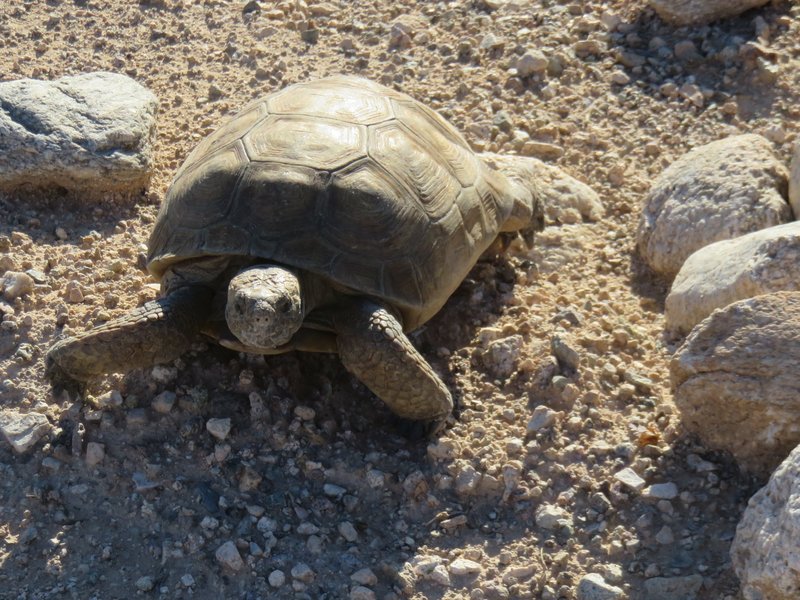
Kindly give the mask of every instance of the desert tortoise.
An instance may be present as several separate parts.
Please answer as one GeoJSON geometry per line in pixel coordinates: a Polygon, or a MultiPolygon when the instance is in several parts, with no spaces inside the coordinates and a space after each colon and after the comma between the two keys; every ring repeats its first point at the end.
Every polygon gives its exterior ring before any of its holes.
{"type": "Polygon", "coordinates": [[[417,420],[442,419],[453,409],[449,390],[404,334],[432,318],[499,233],[522,231],[532,240],[533,231],[542,227],[542,214],[531,174],[504,163],[504,173],[476,157],[460,134],[438,114],[406,95],[358,77],[338,76],[294,85],[254,102],[199,144],[180,168],[167,193],[149,241],[148,268],[162,283],[162,297],[120,318],[55,344],[47,354],[47,370],[53,379],[87,380],[107,372],[120,372],[175,359],[188,349],[200,331],[228,348],[271,355],[292,350],[338,352],[345,366],[401,417],[417,420]]]}

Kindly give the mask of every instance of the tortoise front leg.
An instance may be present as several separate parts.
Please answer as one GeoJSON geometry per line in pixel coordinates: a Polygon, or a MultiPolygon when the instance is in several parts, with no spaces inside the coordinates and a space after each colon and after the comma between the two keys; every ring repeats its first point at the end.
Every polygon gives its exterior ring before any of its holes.
{"type": "Polygon", "coordinates": [[[397,318],[383,306],[367,299],[360,299],[355,301],[333,314],[333,321],[337,336],[338,351],[345,367],[355,375],[397,415],[406,419],[443,421],[452,411],[453,403],[450,393],[440,378],[410,342],[397,318]]]}
{"type": "Polygon", "coordinates": [[[60,341],[52,346],[46,355],[46,375],[55,383],[66,383],[70,380],[86,381],[106,373],[115,372],[124,372],[173,360],[188,350],[210,313],[213,291],[203,286],[186,286],[177,289],[161,299],[149,302],[125,315],[86,332],[60,341]]]}

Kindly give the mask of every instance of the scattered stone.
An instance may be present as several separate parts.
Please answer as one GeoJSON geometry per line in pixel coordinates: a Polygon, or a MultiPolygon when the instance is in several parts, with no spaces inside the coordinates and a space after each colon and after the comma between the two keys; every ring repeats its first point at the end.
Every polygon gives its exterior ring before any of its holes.
{"type": "Polygon", "coordinates": [[[24,79],[0,83],[0,174],[0,190],[9,191],[55,186],[86,194],[100,194],[112,191],[138,192],[148,184],[153,169],[153,149],[157,100],[153,94],[135,81],[123,75],[103,72],[97,72],[65,77],[54,81],[24,79]]]}
{"type": "Polygon", "coordinates": [[[134,408],[126,411],[126,425],[132,429],[139,428],[146,426],[149,420],[146,409],[142,408],[134,408]]]}
{"type": "Polygon", "coordinates": [[[623,600],[626,596],[623,590],[606,582],[604,578],[599,574],[595,573],[589,573],[582,577],[578,585],[576,596],[577,600],[623,600]]]}
{"type": "Polygon", "coordinates": [[[346,521],[339,524],[338,529],[340,535],[348,542],[352,543],[357,541],[359,537],[358,533],[352,523],[346,521]]]}
{"type": "Polygon", "coordinates": [[[45,435],[50,431],[51,427],[47,417],[39,413],[20,413],[10,409],[0,411],[0,431],[17,453],[24,453],[30,449],[45,435]]]}
{"type": "Polygon", "coordinates": [[[94,466],[102,462],[105,456],[105,445],[97,442],[87,442],[85,461],[88,466],[94,466]]]}
{"type": "Polygon", "coordinates": [[[675,540],[674,535],[670,527],[665,525],[658,531],[655,537],[657,542],[663,545],[667,545],[672,544],[675,540]]]}
{"type": "Polygon", "coordinates": [[[217,561],[225,567],[233,571],[238,571],[244,568],[245,564],[234,542],[232,541],[228,541],[216,549],[215,556],[217,561]]]}
{"type": "Polygon", "coordinates": [[[735,571],[741,583],[744,597],[748,600],[796,600],[800,586],[800,556],[797,543],[800,532],[800,446],[797,446],[774,472],[766,485],[751,498],[738,526],[731,550],[731,555],[735,571]]]}
{"type": "Polygon", "coordinates": [[[477,472],[473,466],[469,464],[465,464],[459,469],[455,478],[455,488],[457,493],[461,495],[471,495],[475,493],[482,478],[481,474],[477,472]]]}
{"type": "Polygon", "coordinates": [[[649,4],[664,21],[675,26],[694,26],[701,25],[740,14],[748,10],[768,4],[769,0],[649,0],[649,4]]]}
{"type": "Polygon", "coordinates": [[[374,592],[368,588],[361,586],[356,586],[351,589],[349,596],[350,600],[375,600],[376,596],[374,592]]]}
{"type": "Polygon", "coordinates": [[[527,429],[528,433],[535,433],[554,424],[558,413],[548,407],[543,405],[539,405],[534,410],[532,416],[527,425],[527,429]]]}
{"type": "Polygon", "coordinates": [[[207,421],[206,426],[207,431],[214,437],[219,440],[224,440],[230,432],[231,428],[231,418],[212,418],[207,421]]]}
{"type": "Polygon", "coordinates": [[[682,600],[694,600],[701,588],[703,583],[703,577],[697,573],[693,575],[680,577],[655,577],[645,580],[644,584],[645,596],[648,600],[674,600],[679,598],[682,600]]]}
{"type": "Polygon", "coordinates": [[[646,488],[642,492],[642,497],[646,498],[671,500],[678,496],[678,489],[676,484],[671,482],[663,483],[654,484],[646,488]]]}
{"type": "Polygon", "coordinates": [[[630,82],[630,78],[624,71],[616,70],[610,75],[610,79],[611,83],[622,86],[626,85],[630,82]]]}
{"type": "Polygon", "coordinates": [[[195,585],[195,581],[194,577],[190,574],[185,574],[180,578],[181,583],[185,588],[189,588],[195,585]]]}
{"type": "Polygon", "coordinates": [[[268,579],[269,584],[274,588],[278,588],[284,585],[286,580],[286,577],[283,571],[279,570],[274,570],[269,574],[268,579]]]}
{"type": "Polygon", "coordinates": [[[155,489],[159,487],[159,483],[153,481],[148,478],[144,473],[140,472],[134,472],[131,477],[134,484],[134,488],[136,492],[142,492],[149,491],[155,489]]]}
{"type": "Polygon", "coordinates": [[[737,302],[715,312],[695,328],[675,354],[670,364],[671,382],[676,404],[681,414],[684,427],[701,438],[709,448],[729,450],[745,470],[766,477],[800,441],[800,430],[796,426],[800,413],[800,399],[796,369],[800,361],[800,292],[779,292],[737,302]]]}
{"type": "Polygon", "coordinates": [[[481,572],[482,568],[480,564],[474,561],[463,558],[457,558],[451,562],[448,568],[450,573],[457,576],[476,574],[481,572]]]}
{"type": "Polygon", "coordinates": [[[0,291],[5,299],[11,302],[20,297],[26,296],[32,292],[34,288],[34,280],[29,274],[19,272],[7,271],[0,280],[0,291]]]}
{"type": "Polygon", "coordinates": [[[291,568],[291,576],[296,580],[308,584],[314,581],[316,575],[312,569],[308,565],[304,563],[300,563],[291,568]]]}
{"type": "Polygon", "coordinates": [[[514,335],[491,342],[484,354],[484,359],[498,377],[507,377],[511,375],[515,372],[518,360],[522,349],[523,339],[521,335],[514,335]]]}
{"type": "Polygon", "coordinates": [[[615,474],[614,478],[621,483],[637,492],[641,491],[645,487],[646,483],[633,469],[628,467],[623,469],[615,474]]]}
{"type": "Polygon", "coordinates": [[[549,59],[539,49],[527,50],[516,62],[516,68],[519,76],[524,78],[532,75],[546,72],[549,63],[549,59]]]}
{"type": "Polygon", "coordinates": [[[666,324],[668,328],[685,334],[717,308],[722,308],[736,301],[772,292],[800,290],[800,220],[787,224],[771,227],[732,239],[713,243],[697,251],[686,260],[675,279],[666,301],[666,324]]]}
{"type": "Polygon", "coordinates": [[[326,496],[336,498],[341,498],[347,491],[346,489],[340,486],[330,483],[326,483],[323,487],[323,491],[326,496]]]}
{"type": "Polygon", "coordinates": [[[574,371],[577,370],[580,364],[580,354],[575,350],[563,339],[558,335],[554,335],[551,339],[551,351],[558,361],[566,367],[574,371]]]}
{"type": "Polygon", "coordinates": [[[149,592],[154,589],[155,583],[153,577],[149,576],[143,576],[138,578],[135,584],[137,589],[142,592],[149,592]]]}
{"type": "Polygon", "coordinates": [[[253,468],[249,466],[245,466],[240,469],[238,476],[238,487],[240,491],[245,492],[254,491],[258,489],[263,479],[261,474],[253,468]]]}
{"type": "Polygon", "coordinates": [[[367,568],[363,568],[355,572],[351,575],[351,580],[358,584],[365,586],[375,586],[378,582],[378,578],[371,569],[367,568]]]}
{"type": "Polygon", "coordinates": [[[571,517],[563,508],[553,505],[547,504],[543,504],[536,510],[535,517],[535,522],[537,526],[543,529],[550,530],[558,528],[571,523],[571,517]]]}
{"type": "Polygon", "coordinates": [[[792,219],[792,211],[785,197],[788,177],[787,170],[775,156],[770,142],[758,135],[747,134],[728,137],[694,149],[676,161],[658,177],[647,196],[637,232],[637,247],[645,262],[656,272],[669,277],[674,277],[690,254],[709,244],[787,222],[792,219]]]}
{"type": "Polygon", "coordinates": [[[151,403],[152,408],[157,412],[161,414],[168,414],[172,409],[176,400],[176,393],[166,390],[156,396],[151,403]]]}
{"type": "Polygon", "coordinates": [[[440,565],[435,566],[428,576],[431,581],[445,587],[450,587],[452,586],[450,575],[446,568],[443,564],[438,564],[440,565]]]}

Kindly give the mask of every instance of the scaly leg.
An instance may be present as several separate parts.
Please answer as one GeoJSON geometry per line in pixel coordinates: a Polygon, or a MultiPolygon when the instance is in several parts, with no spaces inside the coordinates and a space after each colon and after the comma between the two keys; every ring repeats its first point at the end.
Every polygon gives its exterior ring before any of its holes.
{"type": "Polygon", "coordinates": [[[213,292],[208,288],[201,286],[185,286],[177,289],[161,299],[149,302],[125,315],[86,332],[60,341],[52,346],[46,355],[46,374],[53,382],[66,383],[71,380],[85,381],[109,372],[125,372],[137,368],[149,366],[175,359],[188,350],[209,314],[213,292]]]}

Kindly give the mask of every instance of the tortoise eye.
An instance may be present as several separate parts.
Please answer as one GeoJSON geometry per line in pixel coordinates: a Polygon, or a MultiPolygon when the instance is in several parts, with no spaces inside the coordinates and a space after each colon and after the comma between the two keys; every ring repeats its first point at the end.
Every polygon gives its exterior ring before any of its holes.
{"type": "Polygon", "coordinates": [[[289,312],[291,305],[288,299],[281,299],[276,306],[277,311],[283,314],[289,312]]]}

